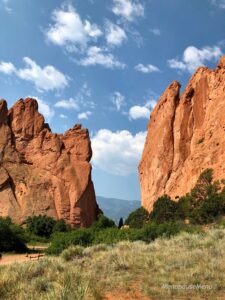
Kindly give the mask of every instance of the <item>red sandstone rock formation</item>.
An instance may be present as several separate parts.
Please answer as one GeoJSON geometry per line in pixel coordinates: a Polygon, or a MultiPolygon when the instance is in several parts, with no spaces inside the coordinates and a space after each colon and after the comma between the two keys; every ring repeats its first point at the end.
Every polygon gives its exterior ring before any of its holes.
{"type": "Polygon", "coordinates": [[[50,216],[56,219],[63,219],[68,223],[75,227],[88,227],[96,218],[98,211],[93,184],[91,178],[91,166],[89,162],[91,158],[92,153],[88,130],[81,128],[81,125],[77,125],[63,134],[54,134],[45,122],[43,117],[38,111],[38,104],[36,100],[28,98],[24,100],[20,99],[8,112],[6,100],[0,100],[0,216],[10,216],[16,223],[21,223],[25,220],[27,216],[43,214],[50,216]]]}
{"type": "Polygon", "coordinates": [[[142,204],[147,210],[151,211],[154,203],[158,197],[166,194],[170,195],[173,199],[177,199],[191,190],[195,184],[201,172],[209,167],[214,170],[214,179],[225,179],[225,71],[225,56],[221,58],[216,70],[211,70],[205,67],[200,67],[191,78],[182,95],[179,94],[180,84],[175,81],[169,86],[159,100],[155,108],[151,114],[146,141],[141,161],[139,165],[139,172],[141,188],[142,204]]]}

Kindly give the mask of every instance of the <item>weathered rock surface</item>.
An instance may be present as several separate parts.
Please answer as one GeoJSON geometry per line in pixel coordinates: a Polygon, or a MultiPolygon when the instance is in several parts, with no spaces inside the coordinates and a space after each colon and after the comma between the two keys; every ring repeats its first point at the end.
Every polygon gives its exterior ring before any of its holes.
{"type": "Polygon", "coordinates": [[[214,179],[225,179],[225,66],[225,56],[222,57],[215,70],[211,70],[205,67],[200,67],[191,78],[182,95],[180,95],[180,84],[175,81],[170,85],[160,99],[152,113],[150,118],[145,146],[139,166],[139,173],[141,188],[142,204],[147,210],[151,211],[154,203],[160,196],[167,194],[174,199],[184,195],[191,190],[195,184],[201,172],[209,167],[214,170],[214,179]]]}
{"type": "Polygon", "coordinates": [[[0,100],[0,216],[10,216],[16,223],[21,223],[25,220],[27,216],[43,214],[50,216],[56,219],[63,219],[68,223],[75,227],[88,227],[95,220],[99,210],[96,201],[94,187],[91,178],[91,166],[89,162],[91,158],[92,153],[88,130],[81,128],[81,125],[77,125],[63,134],[54,134],[44,120],[44,118],[38,111],[38,104],[36,100],[28,98],[19,100],[9,111],[7,108],[7,104],[5,100],[0,100]]]}

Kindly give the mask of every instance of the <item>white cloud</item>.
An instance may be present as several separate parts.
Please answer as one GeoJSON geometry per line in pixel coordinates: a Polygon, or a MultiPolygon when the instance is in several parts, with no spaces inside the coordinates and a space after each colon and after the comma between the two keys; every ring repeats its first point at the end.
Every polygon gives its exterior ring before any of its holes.
{"type": "Polygon", "coordinates": [[[42,68],[34,61],[28,57],[24,57],[23,59],[25,63],[26,67],[22,69],[18,69],[10,62],[0,62],[0,72],[2,72],[9,75],[14,74],[21,79],[32,82],[35,86],[37,90],[42,90],[46,91],[65,88],[68,84],[69,77],[65,75],[52,66],[48,65],[42,68]]]}
{"type": "Polygon", "coordinates": [[[119,131],[115,132],[105,129],[101,129],[91,138],[93,153],[92,164],[96,168],[112,174],[124,176],[131,174],[136,173],[139,160],[140,160],[146,136],[146,132],[140,132],[134,135],[130,132],[126,130],[119,131]]]}
{"type": "Polygon", "coordinates": [[[122,17],[128,21],[132,21],[137,17],[143,17],[144,15],[144,6],[137,0],[113,0],[113,3],[114,5],[112,9],[113,13],[118,16],[122,17]]]}
{"type": "Polygon", "coordinates": [[[46,121],[49,122],[50,122],[55,113],[53,109],[52,109],[48,103],[39,98],[35,96],[28,96],[28,98],[32,98],[37,100],[38,104],[39,112],[44,116],[46,121]]]}
{"type": "Polygon", "coordinates": [[[162,35],[161,34],[161,30],[158,28],[153,28],[149,30],[151,31],[150,32],[155,35],[158,36],[162,35]]]}
{"type": "Polygon", "coordinates": [[[211,0],[210,2],[220,8],[225,9],[225,0],[211,0]]]}
{"type": "Polygon", "coordinates": [[[140,71],[138,72],[147,73],[145,74],[149,73],[158,72],[160,71],[159,68],[151,64],[146,65],[140,64],[139,64],[135,66],[135,70],[140,71]]]}
{"type": "Polygon", "coordinates": [[[43,90],[47,91],[52,90],[65,88],[68,84],[68,77],[59,71],[54,67],[50,65],[48,65],[43,68],[36,64],[36,62],[31,59],[27,57],[24,57],[24,61],[26,65],[26,68],[17,70],[16,75],[22,79],[32,82],[38,90],[43,90]]]}
{"type": "Polygon", "coordinates": [[[86,110],[95,108],[97,106],[96,105],[90,98],[92,94],[91,91],[86,82],[80,87],[80,88],[74,97],[70,97],[69,99],[61,99],[54,104],[55,107],[59,108],[77,110],[75,111],[79,111],[82,109],[86,110]]]}
{"type": "Polygon", "coordinates": [[[143,106],[138,105],[132,106],[129,110],[128,115],[130,120],[135,120],[143,118],[149,119],[151,111],[153,110],[157,102],[153,99],[149,99],[143,106]]]}
{"type": "Polygon", "coordinates": [[[89,48],[87,52],[87,56],[85,58],[81,59],[79,63],[84,66],[91,66],[100,65],[106,68],[113,69],[117,68],[121,69],[125,68],[125,64],[119,61],[115,58],[113,54],[109,53],[104,49],[94,46],[93,46],[89,48]]]}
{"type": "Polygon", "coordinates": [[[125,105],[126,104],[125,101],[125,96],[124,96],[119,92],[114,92],[112,99],[112,103],[116,106],[117,111],[119,111],[121,107],[125,105]]]}
{"type": "Polygon", "coordinates": [[[56,102],[54,106],[58,108],[70,109],[79,110],[80,108],[79,103],[76,99],[72,98],[70,98],[66,100],[66,99],[61,100],[57,102],[56,102]]]}
{"type": "Polygon", "coordinates": [[[60,9],[54,10],[52,14],[52,19],[54,24],[50,26],[46,33],[47,39],[53,43],[60,46],[65,46],[67,50],[71,51],[73,50],[77,50],[77,48],[84,48],[87,44],[90,39],[95,39],[102,35],[102,32],[96,24],[92,24],[87,20],[83,21],[73,6],[69,4],[70,5],[62,5],[60,9]]]}
{"type": "Polygon", "coordinates": [[[68,119],[68,117],[66,115],[62,114],[60,114],[59,117],[63,119],[68,119]]]}
{"type": "Polygon", "coordinates": [[[89,117],[92,113],[93,112],[88,111],[87,112],[83,112],[79,114],[78,115],[78,119],[88,119],[89,117]]]}
{"type": "Polygon", "coordinates": [[[9,75],[10,74],[14,73],[16,70],[14,66],[11,62],[2,62],[4,61],[0,62],[0,72],[4,73],[9,75]]]}
{"type": "Polygon", "coordinates": [[[123,42],[123,41],[127,39],[126,33],[125,32],[122,28],[117,25],[110,22],[107,22],[106,25],[106,39],[108,44],[111,45],[116,46],[120,46],[123,42]]]}
{"type": "Polygon", "coordinates": [[[145,105],[145,107],[150,108],[148,109],[153,110],[157,103],[158,102],[154,99],[151,99],[147,101],[145,105]]]}
{"type": "Polygon", "coordinates": [[[191,73],[195,71],[197,67],[202,66],[207,62],[214,61],[218,60],[218,59],[222,54],[221,48],[217,46],[211,47],[204,47],[200,49],[197,48],[193,46],[189,46],[184,51],[182,60],[176,59],[172,59],[168,60],[168,64],[170,68],[177,69],[183,71],[187,71],[191,73]]]}
{"type": "Polygon", "coordinates": [[[149,108],[145,107],[146,106],[141,106],[138,105],[131,107],[129,111],[129,118],[134,120],[138,119],[143,118],[149,119],[150,113],[150,112],[149,108]]]}

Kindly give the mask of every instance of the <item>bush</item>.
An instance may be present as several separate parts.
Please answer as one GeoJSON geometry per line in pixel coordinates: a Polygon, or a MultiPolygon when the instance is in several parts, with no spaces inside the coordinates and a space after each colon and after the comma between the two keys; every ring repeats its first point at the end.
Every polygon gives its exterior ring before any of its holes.
{"type": "Polygon", "coordinates": [[[59,254],[65,249],[73,245],[87,246],[91,245],[94,239],[94,231],[93,231],[89,229],[77,229],[79,230],[74,230],[70,232],[64,233],[56,233],[53,235],[51,244],[47,251],[48,254],[58,255],[59,254]]]}
{"type": "Polygon", "coordinates": [[[56,221],[54,226],[53,229],[53,233],[56,232],[67,232],[71,230],[71,227],[68,223],[67,225],[63,219],[60,220],[56,221]]]}
{"type": "Polygon", "coordinates": [[[83,257],[84,247],[77,245],[79,246],[71,246],[67,249],[65,250],[61,253],[61,257],[66,261],[70,261],[76,258],[78,258],[83,257]]]}
{"type": "Polygon", "coordinates": [[[224,198],[219,195],[213,195],[209,197],[201,204],[202,205],[191,212],[190,216],[190,220],[191,218],[192,223],[199,224],[206,224],[210,223],[214,221],[220,216],[223,214],[224,208],[224,198]]]}
{"type": "Polygon", "coordinates": [[[26,241],[23,229],[16,225],[11,222],[10,218],[5,218],[0,217],[0,250],[1,252],[12,251],[23,252],[27,250],[25,243],[26,241]]]}
{"type": "Polygon", "coordinates": [[[102,214],[101,213],[98,217],[98,219],[92,224],[91,228],[94,230],[103,230],[101,229],[116,227],[115,222],[112,220],[108,218],[102,214]]]}
{"type": "Polygon", "coordinates": [[[139,228],[143,227],[143,226],[147,221],[148,223],[149,218],[149,214],[147,210],[145,208],[141,207],[137,209],[134,212],[130,213],[128,217],[125,222],[126,225],[129,225],[130,228],[139,228]]]}
{"type": "Polygon", "coordinates": [[[178,204],[174,201],[172,201],[170,197],[166,195],[161,197],[154,203],[153,210],[150,215],[150,220],[154,221],[157,223],[171,222],[176,220],[178,216],[177,217],[178,204]]]}
{"type": "Polygon", "coordinates": [[[49,239],[51,235],[55,232],[66,232],[70,230],[72,230],[71,229],[70,225],[67,225],[64,220],[59,220],[57,221],[52,218],[45,215],[41,215],[37,216],[32,216],[27,218],[26,222],[28,233],[32,234],[34,238],[35,236],[44,238],[49,239]]]}
{"type": "Polygon", "coordinates": [[[53,229],[56,223],[56,221],[52,218],[45,215],[41,215],[37,216],[32,216],[27,218],[26,221],[28,231],[38,236],[49,238],[52,233],[53,233],[53,229]]]}
{"type": "Polygon", "coordinates": [[[141,236],[141,240],[149,243],[157,238],[162,237],[171,237],[183,231],[194,233],[199,232],[199,228],[190,225],[186,225],[182,223],[176,222],[169,222],[160,224],[152,223],[146,224],[142,230],[141,236]]]}

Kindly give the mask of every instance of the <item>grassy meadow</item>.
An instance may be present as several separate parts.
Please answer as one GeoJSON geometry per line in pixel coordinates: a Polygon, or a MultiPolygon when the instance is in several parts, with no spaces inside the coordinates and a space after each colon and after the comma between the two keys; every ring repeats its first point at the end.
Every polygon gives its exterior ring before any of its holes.
{"type": "Polygon", "coordinates": [[[33,300],[40,299],[65,299],[69,300],[84,299],[156,299],[225,299],[225,229],[211,229],[205,233],[198,233],[192,234],[185,232],[169,239],[165,238],[160,238],[148,244],[141,241],[132,242],[123,241],[113,245],[98,244],[90,247],[72,246],[65,250],[57,257],[46,257],[38,261],[0,267],[0,299],[15,299],[19,300],[28,299],[33,300]]]}

